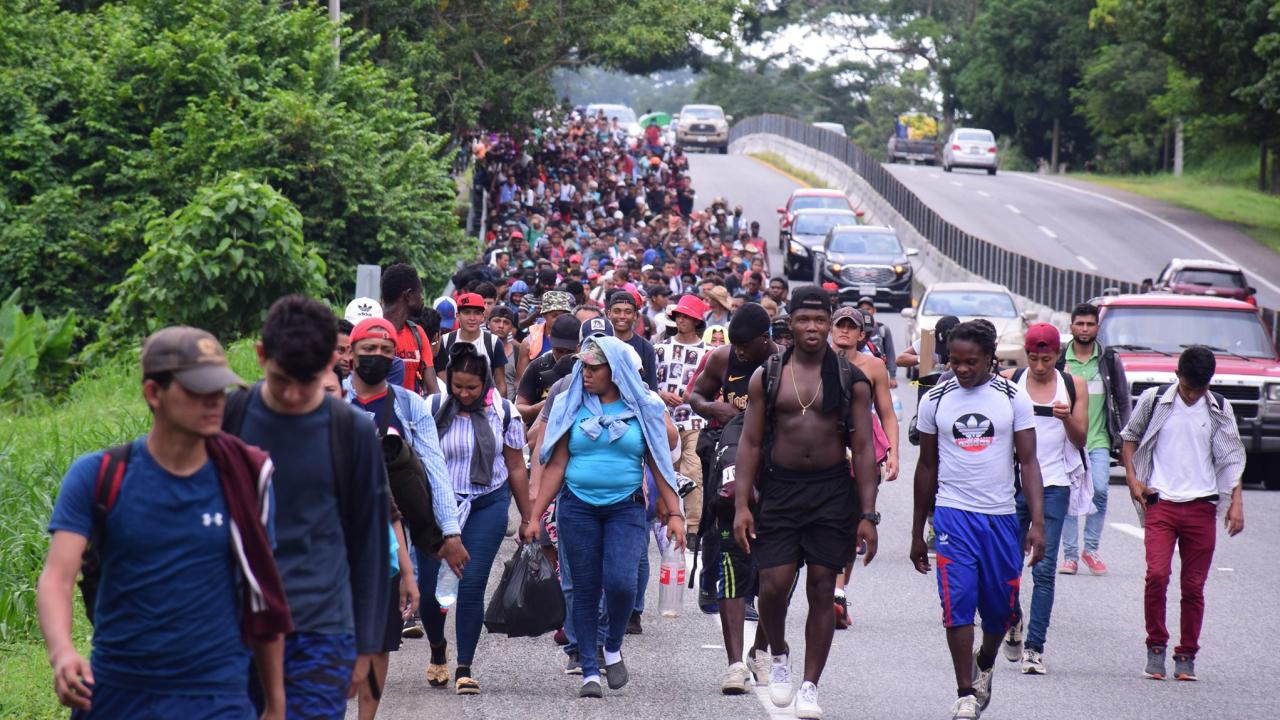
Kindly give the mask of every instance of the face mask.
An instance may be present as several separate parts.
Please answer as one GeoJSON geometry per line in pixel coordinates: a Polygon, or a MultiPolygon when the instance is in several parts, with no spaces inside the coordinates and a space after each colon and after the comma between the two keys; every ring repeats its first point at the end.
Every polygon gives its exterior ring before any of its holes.
{"type": "Polygon", "coordinates": [[[354,370],[361,380],[370,385],[379,385],[386,379],[392,364],[392,359],[383,355],[361,355],[356,357],[356,362],[354,370]]]}

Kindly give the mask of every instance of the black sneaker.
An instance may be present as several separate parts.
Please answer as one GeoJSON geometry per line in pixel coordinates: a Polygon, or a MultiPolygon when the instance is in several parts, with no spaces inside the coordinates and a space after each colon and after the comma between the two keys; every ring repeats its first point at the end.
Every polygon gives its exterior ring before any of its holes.
{"type": "Polygon", "coordinates": [[[1147,659],[1145,668],[1143,673],[1145,677],[1157,680],[1164,680],[1166,676],[1166,668],[1165,664],[1166,648],[1163,646],[1151,646],[1147,648],[1147,659]]]}
{"type": "Polygon", "coordinates": [[[633,611],[629,619],[626,627],[625,634],[630,635],[636,635],[643,634],[643,629],[641,621],[641,613],[633,611]]]}
{"type": "Polygon", "coordinates": [[[597,681],[593,680],[583,684],[579,691],[579,698],[602,698],[603,694],[601,684],[597,681]]]}
{"type": "Polygon", "coordinates": [[[626,685],[629,679],[628,672],[624,660],[620,658],[618,662],[610,665],[605,666],[604,671],[606,675],[609,687],[614,690],[619,689],[626,685]]]}
{"type": "Polygon", "coordinates": [[[1196,681],[1197,677],[1195,673],[1194,664],[1194,657],[1186,654],[1175,654],[1174,659],[1175,663],[1174,678],[1179,681],[1196,681]]]}
{"type": "Polygon", "coordinates": [[[744,620],[748,622],[759,622],[759,615],[754,600],[748,599],[745,604],[745,615],[744,620]]]}
{"type": "Polygon", "coordinates": [[[567,657],[564,672],[567,675],[582,675],[582,668],[580,656],[576,654],[567,657]]]}
{"type": "Polygon", "coordinates": [[[405,621],[402,628],[401,637],[407,639],[419,639],[425,636],[425,632],[419,616],[416,612],[410,619],[405,621]]]}

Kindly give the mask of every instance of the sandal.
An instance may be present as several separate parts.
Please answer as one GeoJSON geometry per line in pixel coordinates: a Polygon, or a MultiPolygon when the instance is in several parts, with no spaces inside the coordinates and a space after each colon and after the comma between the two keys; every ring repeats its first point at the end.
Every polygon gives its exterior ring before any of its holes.
{"type": "Polygon", "coordinates": [[[477,680],[470,675],[470,669],[466,667],[460,667],[455,683],[455,693],[458,695],[478,695],[480,692],[480,686],[477,680]]]}
{"type": "Polygon", "coordinates": [[[439,646],[432,646],[432,660],[427,667],[426,676],[429,685],[433,687],[446,687],[450,679],[450,675],[447,658],[447,645],[443,643],[439,646]],[[437,658],[440,662],[434,662],[437,658]]]}

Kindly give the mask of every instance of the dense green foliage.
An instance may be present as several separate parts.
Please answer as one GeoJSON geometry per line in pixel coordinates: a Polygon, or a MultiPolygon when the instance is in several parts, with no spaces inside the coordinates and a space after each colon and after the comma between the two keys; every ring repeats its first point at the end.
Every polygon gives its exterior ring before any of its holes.
{"type": "Polygon", "coordinates": [[[145,335],[164,326],[185,324],[202,328],[220,337],[235,337],[251,333],[260,326],[266,310],[276,298],[293,293],[321,295],[324,287],[324,262],[303,242],[302,216],[286,198],[269,186],[232,172],[212,187],[199,189],[191,203],[168,217],[152,222],[145,235],[147,250],[129,270],[108,312],[108,327],[145,335]]]}
{"type": "Polygon", "coordinates": [[[70,375],[74,364],[70,360],[73,341],[76,335],[76,316],[73,311],[54,319],[46,319],[38,308],[29,313],[23,311],[20,302],[21,290],[16,288],[0,306],[0,409],[16,401],[27,400],[39,394],[53,392],[70,375]]]}
{"type": "Polygon", "coordinates": [[[372,41],[348,36],[336,67],[331,28],[320,5],[291,6],[239,0],[150,0],[98,4],[85,12],[62,11],[52,0],[0,0],[5,29],[0,43],[0,287],[25,287],[24,299],[54,313],[73,308],[91,319],[99,317],[115,287],[147,249],[147,226],[183,207],[229,172],[239,172],[275,187],[301,215],[304,240],[324,261],[331,291],[337,296],[353,284],[355,263],[403,260],[414,263],[437,285],[449,272],[452,257],[465,247],[454,213],[455,188],[440,157],[448,138],[432,132],[432,116],[423,112],[413,89],[370,60],[372,41]]]}

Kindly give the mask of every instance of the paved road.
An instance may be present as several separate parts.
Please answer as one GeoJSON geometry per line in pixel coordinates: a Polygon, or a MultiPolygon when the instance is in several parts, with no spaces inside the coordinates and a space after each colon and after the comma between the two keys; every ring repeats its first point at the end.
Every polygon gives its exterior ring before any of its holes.
{"type": "Polygon", "coordinates": [[[1258,289],[1260,302],[1267,307],[1280,307],[1280,255],[1245,235],[1238,227],[1188,210],[1099,185],[1026,173],[1003,172],[991,177],[980,171],[958,169],[948,174],[939,167],[894,164],[884,166],[933,209],[965,231],[1008,248],[1064,268],[1095,272],[1124,280],[1138,281],[1155,277],[1171,257],[1204,258],[1233,262],[1244,268],[1251,283],[1258,289]]]}
{"type": "MultiPolygon", "coordinates": [[[[1272,669],[1280,630],[1273,608],[1280,585],[1271,557],[1280,535],[1280,493],[1247,492],[1248,531],[1236,539],[1221,539],[1207,593],[1208,610],[1196,684],[1148,681],[1139,676],[1144,657],[1141,601],[1143,557],[1134,514],[1121,487],[1111,488],[1111,524],[1104,532],[1101,551],[1112,567],[1109,577],[1078,576],[1061,579],[1046,655],[1050,675],[1028,678],[1000,659],[989,718],[1142,718],[1257,718],[1275,712],[1272,669]]],[[[722,697],[717,688],[726,663],[717,618],[699,614],[686,597],[687,612],[672,620],[645,613],[645,634],[628,637],[624,646],[632,683],[601,701],[577,700],[578,679],[562,675],[563,655],[548,638],[514,639],[482,635],[474,668],[484,694],[464,699],[428,687],[423,676],[429,654],[425,640],[410,640],[393,658],[381,717],[402,720],[425,718],[696,718],[700,720],[794,717],[768,706],[767,696],[722,697]]],[[[947,717],[954,690],[933,577],[920,577],[908,562],[911,496],[909,479],[917,457],[909,445],[902,452],[905,479],[883,486],[881,496],[880,555],[871,566],[857,569],[849,592],[855,627],[837,634],[819,696],[827,717],[923,720],[947,717]]],[[[749,158],[736,156],[696,156],[691,165],[700,198],[725,194],[772,234],[772,213],[794,184],[749,158]]],[[[790,611],[787,634],[800,668],[805,599],[798,594],[790,611]]],[[[894,333],[903,333],[901,318],[884,313],[894,333]]],[[[656,608],[656,585],[651,582],[647,604],[656,608]]],[[[913,411],[914,397],[903,395],[907,418],[913,411]]],[[[491,588],[500,574],[500,562],[490,576],[491,588]]],[[[508,541],[500,558],[508,557],[515,547],[508,541]]]]}

